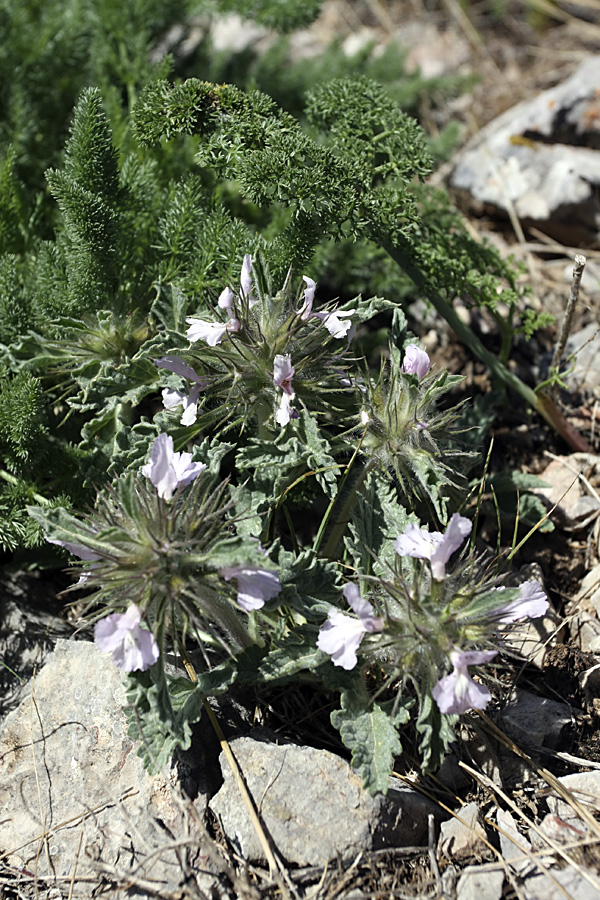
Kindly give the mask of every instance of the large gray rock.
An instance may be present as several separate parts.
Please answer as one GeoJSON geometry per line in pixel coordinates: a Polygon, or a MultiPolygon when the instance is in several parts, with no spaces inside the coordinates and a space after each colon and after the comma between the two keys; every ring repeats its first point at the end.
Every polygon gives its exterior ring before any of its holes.
{"type": "MultiPolygon", "coordinates": [[[[0,805],[2,821],[0,851],[6,852],[9,865],[64,888],[75,872],[73,898],[90,898],[90,879],[97,882],[100,871],[116,884],[146,885],[138,896],[154,896],[153,891],[174,890],[184,880],[186,867],[195,862],[206,869],[202,846],[204,834],[201,818],[207,799],[201,795],[193,804],[182,795],[175,769],[153,777],[147,774],[132,742],[127,736],[122,706],[125,699],[124,676],[92,643],[59,640],[54,653],[35,677],[19,707],[7,716],[0,734],[0,805]]],[[[193,874],[201,887],[208,890],[214,881],[213,876],[193,874]]]]}
{"type": "Polygon", "coordinates": [[[577,244],[579,233],[573,233],[577,224],[583,232],[595,233],[600,223],[600,210],[597,188],[600,183],[600,134],[598,112],[598,91],[600,87],[600,55],[585,61],[571,78],[559,85],[515,106],[490,123],[477,134],[460,154],[451,178],[452,187],[470,192],[477,201],[507,211],[512,207],[521,220],[558,225],[570,228],[570,245],[577,244]]]}
{"type": "MultiPolygon", "coordinates": [[[[279,745],[242,736],[231,742],[231,748],[269,836],[287,862],[301,865],[324,865],[333,858],[351,858],[359,852],[391,846],[417,845],[426,840],[429,813],[439,816],[439,808],[400,780],[394,778],[387,796],[370,796],[362,787],[360,778],[347,762],[330,752],[289,744],[279,745]]],[[[231,771],[225,760],[221,757],[224,785],[209,804],[219,818],[228,837],[246,859],[264,860],[263,851],[231,771]]]]}

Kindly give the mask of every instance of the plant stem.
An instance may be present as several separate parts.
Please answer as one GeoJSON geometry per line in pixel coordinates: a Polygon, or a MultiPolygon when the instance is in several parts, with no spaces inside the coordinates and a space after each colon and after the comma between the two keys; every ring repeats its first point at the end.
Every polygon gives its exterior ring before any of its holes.
{"type": "MultiPolygon", "coordinates": [[[[15,486],[19,483],[17,478],[13,474],[9,473],[2,469],[0,469],[0,478],[1,478],[10,484],[15,486]]],[[[48,506],[50,502],[49,500],[38,493],[34,492],[31,496],[40,506],[48,506]]]]}
{"type": "Polygon", "coordinates": [[[573,450],[580,452],[591,452],[586,440],[566,420],[552,399],[543,392],[535,392],[508,369],[496,356],[486,349],[469,327],[459,318],[452,304],[440,293],[428,287],[424,275],[400,248],[386,246],[385,248],[391,257],[426,295],[438,313],[446,320],[457,336],[486,366],[494,379],[514,390],[554,428],[573,450]]]}

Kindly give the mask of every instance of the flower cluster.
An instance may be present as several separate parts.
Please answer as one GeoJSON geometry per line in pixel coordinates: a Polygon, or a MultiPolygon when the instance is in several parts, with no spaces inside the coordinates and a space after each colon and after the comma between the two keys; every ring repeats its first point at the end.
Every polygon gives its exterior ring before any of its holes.
{"type": "Polygon", "coordinates": [[[210,397],[211,417],[214,422],[214,399],[222,400],[222,419],[229,418],[235,408],[247,419],[255,412],[261,424],[265,421],[265,411],[271,408],[274,423],[282,429],[299,416],[292,402],[299,392],[306,407],[318,410],[324,407],[324,387],[330,407],[334,399],[343,406],[351,406],[354,391],[344,396],[340,390],[344,373],[342,361],[345,350],[329,348],[331,341],[345,338],[348,345],[356,329],[352,319],[358,308],[313,311],[316,282],[308,276],[302,276],[305,286],[298,302],[293,300],[289,278],[282,290],[272,297],[257,287],[269,279],[255,277],[251,255],[245,254],[239,286],[224,288],[218,299],[215,314],[219,318],[191,316],[187,318],[190,347],[180,353],[170,353],[153,361],[155,365],[185,379],[186,388],[165,387],[162,392],[164,407],[169,410],[181,407],[180,425],[191,426],[198,421],[205,398],[210,397]],[[310,375],[301,373],[300,385],[291,386],[298,362],[310,361],[310,375]]]}
{"type": "MultiPolygon", "coordinates": [[[[484,709],[492,695],[469,674],[468,667],[489,662],[497,656],[498,649],[471,649],[472,642],[488,644],[499,638],[498,627],[544,615],[549,605],[540,582],[526,581],[503,602],[505,587],[462,584],[459,575],[451,579],[447,576],[446,567],[473,529],[469,519],[454,513],[444,532],[431,532],[412,523],[395,539],[394,548],[399,557],[426,560],[429,565],[424,577],[408,590],[404,578],[398,577],[399,585],[388,585],[388,607],[393,606],[392,599],[402,597],[404,604],[403,612],[388,608],[385,617],[375,616],[372,605],[361,597],[356,584],[346,584],[344,596],[356,614],[356,618],[337,610],[330,612],[328,621],[321,627],[317,646],[330,656],[334,665],[350,670],[358,664],[357,653],[366,634],[378,635],[388,657],[394,646],[398,647],[403,661],[410,660],[413,672],[442,671],[448,662],[452,667],[451,673],[438,678],[430,691],[440,711],[449,715],[460,714],[472,708],[484,709]],[[411,630],[410,622],[418,623],[418,628],[411,630]]],[[[379,651],[376,637],[366,649],[375,655],[379,651]]]]}

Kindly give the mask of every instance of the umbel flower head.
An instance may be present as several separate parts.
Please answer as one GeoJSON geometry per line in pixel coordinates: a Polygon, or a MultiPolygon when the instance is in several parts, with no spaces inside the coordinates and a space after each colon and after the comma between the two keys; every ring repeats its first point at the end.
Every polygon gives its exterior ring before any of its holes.
{"type": "Polygon", "coordinates": [[[348,340],[352,333],[355,308],[312,311],[317,284],[306,275],[300,295],[293,296],[290,272],[281,290],[274,291],[268,271],[261,258],[254,262],[246,254],[239,284],[225,287],[211,312],[188,317],[190,347],[176,349],[154,364],[186,379],[186,389],[168,387],[163,392],[163,403],[167,409],[183,408],[180,424],[200,427],[204,424],[231,421],[247,424],[254,416],[261,427],[284,428],[297,418],[299,407],[329,413],[337,421],[354,411],[355,397],[343,382],[348,358],[348,340]]]}

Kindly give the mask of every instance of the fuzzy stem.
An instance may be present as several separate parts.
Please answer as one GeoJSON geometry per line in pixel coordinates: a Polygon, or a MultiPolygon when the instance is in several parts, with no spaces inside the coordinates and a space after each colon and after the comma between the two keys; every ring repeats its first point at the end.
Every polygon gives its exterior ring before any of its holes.
{"type": "Polygon", "coordinates": [[[514,390],[551,425],[573,450],[580,452],[591,452],[586,440],[566,420],[551,398],[543,392],[535,392],[508,369],[496,356],[486,349],[469,327],[459,318],[452,304],[438,292],[429,288],[422,273],[403,251],[400,247],[385,247],[387,251],[394,260],[409,276],[419,288],[423,290],[438,313],[446,320],[457,336],[488,368],[493,378],[514,390]]]}
{"type": "Polygon", "coordinates": [[[318,552],[327,531],[327,525],[335,509],[335,519],[328,532],[327,540],[320,555],[327,558],[333,558],[339,543],[345,531],[350,519],[350,514],[368,474],[376,467],[377,462],[374,458],[370,460],[358,470],[354,470],[352,478],[350,474],[350,468],[355,458],[353,457],[343,478],[335,498],[330,505],[325,515],[315,542],[314,549],[318,552]]]}

